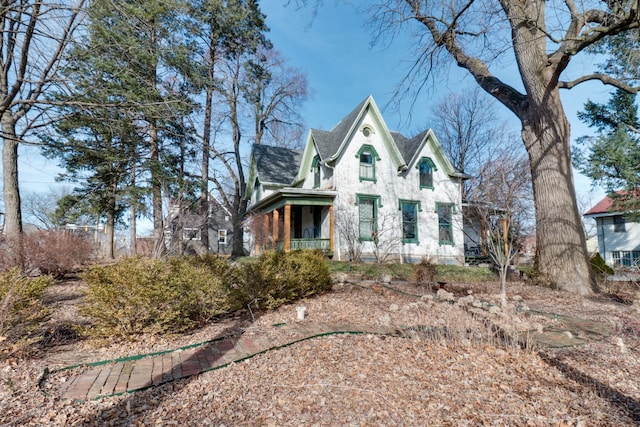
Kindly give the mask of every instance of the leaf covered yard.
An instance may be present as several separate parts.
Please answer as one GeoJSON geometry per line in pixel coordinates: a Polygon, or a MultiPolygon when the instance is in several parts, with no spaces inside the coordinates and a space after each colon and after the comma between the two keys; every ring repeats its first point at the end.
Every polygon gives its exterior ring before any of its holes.
{"type": "MultiPolygon", "coordinates": [[[[464,303],[472,301],[498,302],[497,285],[446,285],[455,297],[447,302],[427,289],[402,285],[400,293],[381,285],[336,284],[331,292],[290,304],[255,317],[236,315],[211,324],[194,332],[175,336],[148,336],[135,342],[73,341],[2,361],[0,369],[0,418],[5,425],[211,425],[215,426],[250,425],[280,426],[295,425],[509,425],[556,426],[635,425],[640,421],[640,387],[636,378],[640,368],[640,336],[633,320],[638,316],[637,305],[623,304],[603,297],[585,298],[519,284],[511,285],[509,308],[491,311],[464,303]],[[70,377],[57,374],[41,393],[37,383],[45,368],[54,369],[75,364],[162,351],[229,335],[265,338],[280,347],[226,367],[138,392],[91,401],[64,401],[56,391],[70,377]],[[582,345],[555,349],[536,345],[532,337],[537,331],[563,327],[562,321],[541,313],[559,313],[592,320],[611,328],[611,336],[587,337],[582,345]],[[407,329],[399,336],[364,334],[329,335],[286,345],[292,338],[281,325],[297,322],[346,323],[402,327],[413,325],[421,328],[407,329]],[[296,306],[307,306],[307,318],[297,321],[296,306]],[[525,349],[514,341],[518,331],[529,331],[531,337],[521,336],[525,349]],[[529,315],[516,309],[522,300],[531,308],[529,315]],[[502,330],[501,338],[491,331],[502,330]],[[410,294],[425,293],[421,299],[410,294]]],[[[73,291],[83,288],[80,282],[55,285],[53,292],[67,293],[55,303],[57,313],[51,320],[52,324],[75,317],[73,291]]]]}

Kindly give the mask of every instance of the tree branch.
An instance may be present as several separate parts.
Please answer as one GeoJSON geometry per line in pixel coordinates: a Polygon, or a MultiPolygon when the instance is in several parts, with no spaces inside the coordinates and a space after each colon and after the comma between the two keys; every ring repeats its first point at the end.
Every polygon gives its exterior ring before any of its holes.
{"type": "Polygon", "coordinates": [[[570,89],[584,82],[596,80],[600,81],[604,84],[610,85],[630,93],[637,93],[640,91],[640,87],[634,87],[625,83],[624,82],[606,74],[600,73],[596,73],[588,75],[582,76],[572,81],[560,81],[558,84],[559,88],[564,89],[570,89]]]}
{"type": "MultiPolygon", "coordinates": [[[[500,80],[491,73],[486,63],[478,58],[468,55],[457,42],[455,30],[457,22],[463,12],[469,9],[474,0],[472,0],[465,4],[462,10],[455,14],[453,19],[444,32],[439,31],[436,18],[421,13],[421,0],[405,0],[414,14],[413,18],[426,27],[435,42],[437,47],[446,49],[456,61],[458,66],[467,70],[484,90],[502,103],[519,117],[525,116],[527,102],[526,97],[514,88],[500,80]]],[[[430,54],[435,55],[435,51],[430,54]]]]}

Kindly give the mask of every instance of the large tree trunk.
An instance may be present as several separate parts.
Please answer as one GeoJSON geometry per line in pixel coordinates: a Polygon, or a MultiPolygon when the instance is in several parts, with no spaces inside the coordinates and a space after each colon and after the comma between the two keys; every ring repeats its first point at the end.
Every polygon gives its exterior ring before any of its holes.
{"type": "Polygon", "coordinates": [[[536,208],[536,232],[539,270],[554,284],[561,289],[574,293],[584,295],[590,294],[594,283],[586,247],[586,239],[576,200],[570,149],[570,126],[561,105],[558,90],[548,92],[543,105],[530,104],[529,116],[523,123],[522,135],[530,160],[534,196],[536,208]]]}
{"type": "Polygon", "coordinates": [[[113,212],[108,212],[106,216],[105,233],[105,240],[106,238],[105,247],[105,258],[108,260],[115,260],[114,245],[114,237],[115,221],[114,217],[113,212]]]}
{"type": "Polygon", "coordinates": [[[522,3],[503,2],[511,22],[514,40],[514,52],[526,93],[526,108],[520,108],[519,115],[522,125],[522,138],[529,156],[536,212],[536,234],[539,270],[556,286],[567,291],[583,295],[591,294],[594,282],[586,248],[586,239],[576,199],[571,160],[570,137],[570,126],[562,105],[559,90],[559,76],[569,63],[569,56],[559,56],[552,58],[547,56],[546,34],[540,30],[546,27],[544,20],[544,4],[541,0],[522,3]],[[530,28],[530,22],[536,22],[536,28],[530,28]]]}
{"type": "Polygon", "coordinates": [[[246,212],[248,201],[238,194],[235,195],[231,221],[232,221],[233,232],[232,255],[233,257],[244,256],[244,245],[243,222],[244,211],[246,212]]]}
{"type": "MultiPolygon", "coordinates": [[[[211,126],[213,103],[213,89],[210,85],[207,89],[206,93],[204,126],[201,170],[202,168],[202,176],[200,194],[200,208],[201,222],[200,226],[201,236],[201,240],[205,246],[206,252],[209,252],[209,189],[209,166],[210,152],[211,126]]],[[[209,77],[213,82],[213,75],[209,77]]],[[[210,69],[213,70],[213,64],[210,69]]]]}
{"type": "Polygon", "coordinates": [[[151,169],[151,183],[152,205],[153,224],[154,248],[153,257],[158,259],[166,255],[166,248],[164,240],[164,226],[162,204],[162,185],[160,177],[159,143],[157,127],[152,119],[150,122],[150,141],[151,147],[150,151],[151,169]]]}
{"type": "Polygon", "coordinates": [[[18,142],[15,130],[15,125],[10,110],[6,110],[1,119],[1,126],[3,134],[2,140],[3,142],[2,159],[3,171],[3,190],[5,210],[5,218],[4,233],[6,241],[6,259],[8,264],[22,268],[24,264],[24,250],[22,242],[23,234],[20,198],[18,176],[18,142]]]}

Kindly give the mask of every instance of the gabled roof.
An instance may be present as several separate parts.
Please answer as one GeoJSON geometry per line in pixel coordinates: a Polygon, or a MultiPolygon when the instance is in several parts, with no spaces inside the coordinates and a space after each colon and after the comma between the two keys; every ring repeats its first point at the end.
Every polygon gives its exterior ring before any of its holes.
{"type": "Polygon", "coordinates": [[[344,150],[356,130],[358,123],[363,116],[370,110],[374,120],[379,126],[382,132],[382,141],[386,143],[392,158],[398,168],[406,164],[402,158],[402,156],[378,109],[372,96],[369,96],[346,116],[330,131],[324,131],[316,129],[311,129],[310,134],[317,148],[318,153],[322,161],[330,164],[336,161],[344,150]]]}
{"type": "Polygon", "coordinates": [[[372,96],[368,96],[335,126],[329,131],[310,129],[304,151],[255,144],[252,156],[252,166],[247,183],[247,194],[251,194],[256,174],[263,184],[286,186],[295,186],[306,178],[313,157],[317,153],[323,163],[331,165],[335,163],[351,140],[361,119],[369,112],[381,133],[382,141],[389,151],[391,159],[398,171],[405,170],[418,161],[418,154],[425,145],[429,146],[446,174],[450,176],[465,179],[470,177],[455,169],[447,158],[432,130],[426,130],[411,138],[406,137],[398,132],[388,130],[381,113],[372,96]]]}
{"type": "Polygon", "coordinates": [[[359,116],[360,116],[371,97],[367,97],[335,126],[331,131],[326,131],[318,129],[311,129],[311,134],[315,142],[319,154],[322,161],[325,161],[335,156],[339,150],[359,116]]]}
{"type": "Polygon", "coordinates": [[[394,140],[406,163],[409,163],[413,158],[421,146],[422,141],[424,140],[429,130],[425,130],[412,138],[407,138],[403,135],[398,132],[394,131],[390,132],[394,140]]]}
{"type": "Polygon", "coordinates": [[[288,185],[292,183],[297,174],[302,156],[302,150],[296,150],[280,147],[261,145],[254,145],[253,151],[258,177],[262,183],[288,185]]]}
{"type": "MultiPolygon", "coordinates": [[[[590,209],[582,215],[588,217],[594,217],[601,216],[614,215],[619,214],[624,212],[624,206],[616,206],[616,202],[615,197],[606,196],[590,209]]],[[[616,191],[615,194],[620,197],[624,197],[625,196],[629,197],[629,193],[625,191],[616,191]]],[[[640,194],[635,196],[640,197],[640,194]]]]}
{"type": "Polygon", "coordinates": [[[321,160],[324,161],[332,157],[338,150],[342,142],[337,135],[330,131],[325,131],[317,129],[311,129],[310,132],[312,138],[315,143],[319,155],[321,160]]]}
{"type": "Polygon", "coordinates": [[[586,212],[585,211],[584,216],[591,216],[596,215],[607,214],[611,213],[610,210],[613,205],[613,201],[614,200],[607,196],[600,201],[594,206],[586,212]]]}

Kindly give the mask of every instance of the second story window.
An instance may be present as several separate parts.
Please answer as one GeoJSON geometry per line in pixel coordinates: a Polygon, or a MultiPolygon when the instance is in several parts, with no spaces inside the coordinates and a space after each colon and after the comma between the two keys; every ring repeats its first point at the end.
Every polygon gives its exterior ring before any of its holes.
{"type": "Polygon", "coordinates": [[[315,156],[312,163],[312,170],[314,179],[314,183],[313,187],[316,188],[320,187],[321,180],[320,167],[320,160],[319,156],[315,156]]]}
{"type": "Polygon", "coordinates": [[[614,216],[613,218],[614,228],[614,232],[624,232],[626,231],[625,222],[625,218],[622,216],[614,216]]]}
{"type": "Polygon", "coordinates": [[[425,157],[420,160],[417,166],[419,173],[419,184],[420,188],[434,189],[433,180],[433,173],[436,169],[435,165],[430,158],[425,157]]]}
{"type": "Polygon", "coordinates": [[[380,159],[377,154],[377,153],[373,147],[369,145],[364,145],[360,150],[357,155],[359,159],[359,175],[360,181],[371,181],[376,182],[376,170],[375,172],[376,161],[380,159]]]}

